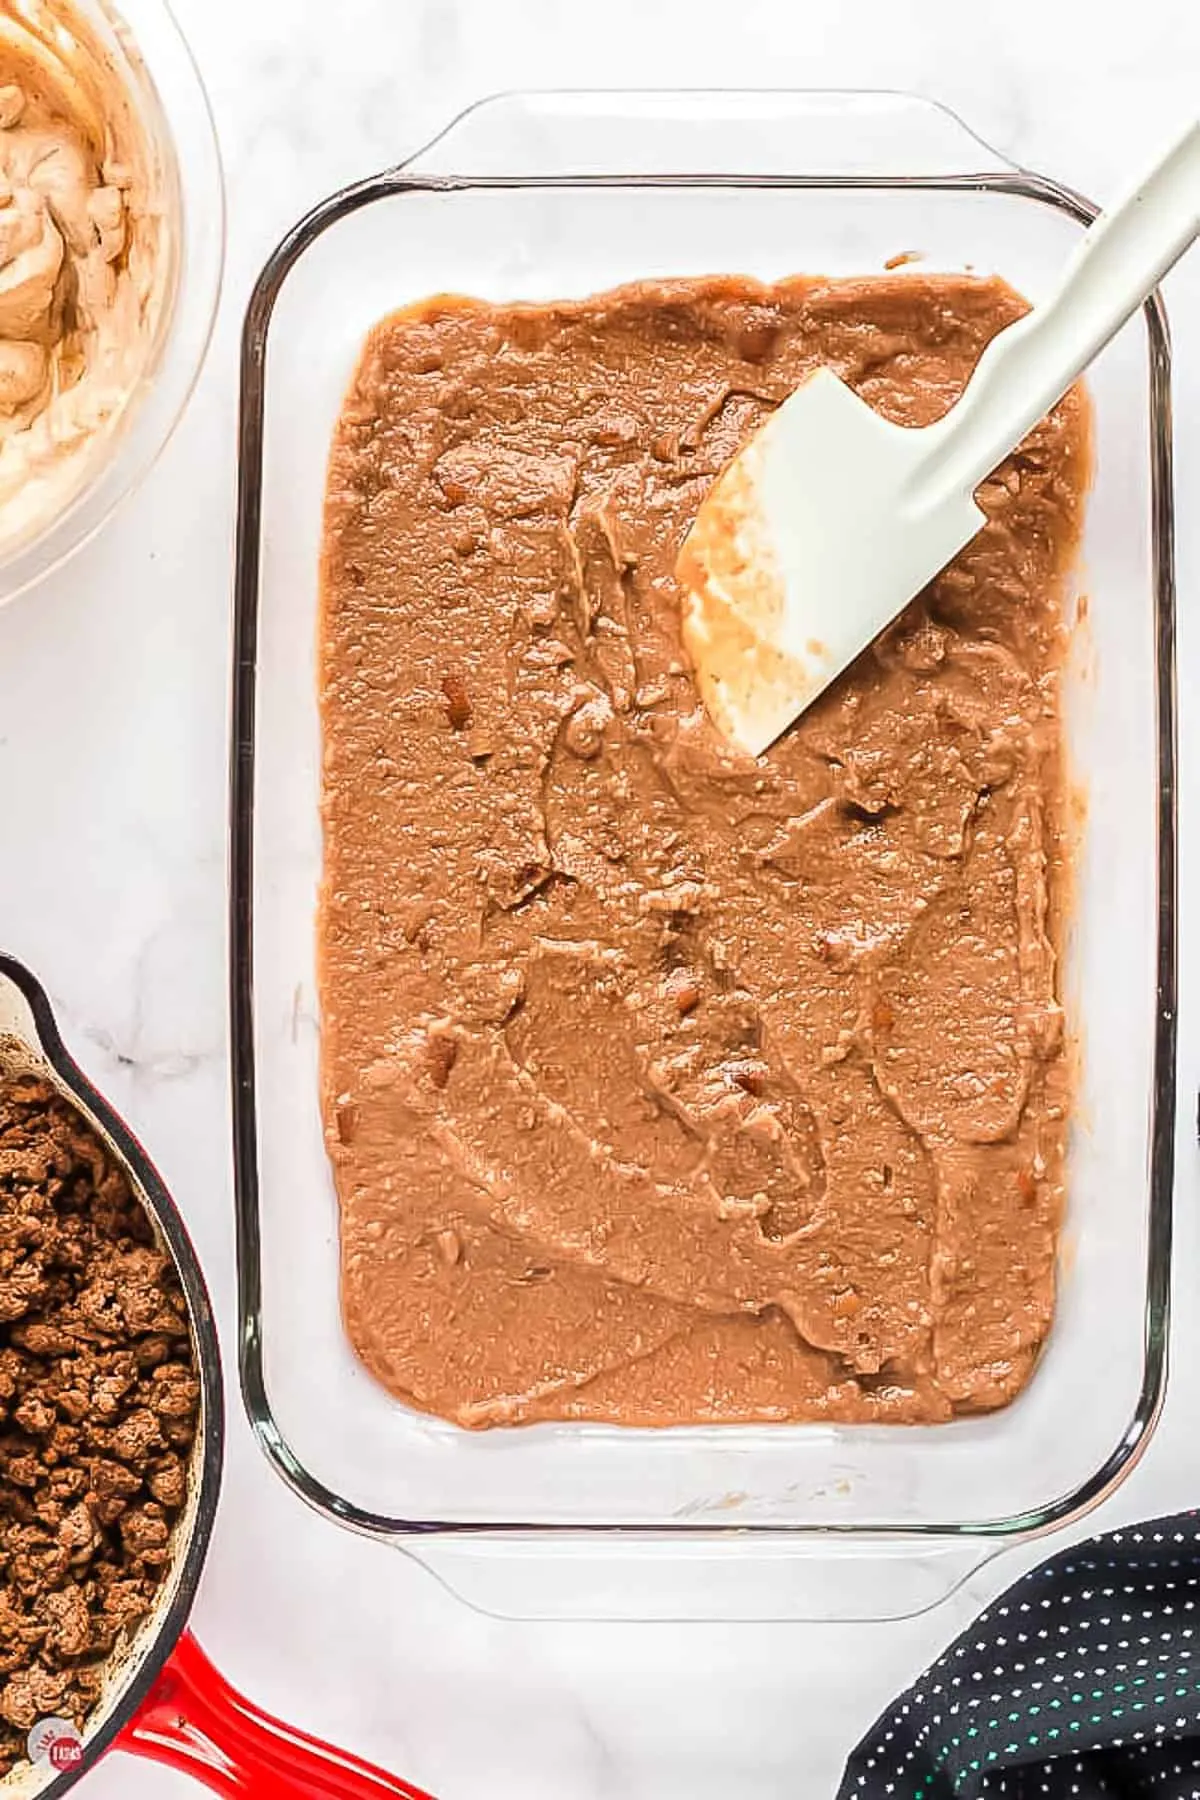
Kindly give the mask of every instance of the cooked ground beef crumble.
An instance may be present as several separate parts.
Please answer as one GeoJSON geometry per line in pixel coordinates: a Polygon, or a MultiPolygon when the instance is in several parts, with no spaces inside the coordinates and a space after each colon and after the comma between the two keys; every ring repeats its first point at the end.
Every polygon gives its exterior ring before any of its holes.
{"type": "Polygon", "coordinates": [[[24,1757],[27,1732],[44,1715],[68,1716],[81,1725],[100,1694],[106,1658],[149,1609],[169,1563],[171,1526],[186,1499],[188,1454],[196,1429],[200,1390],[194,1371],[185,1302],[169,1259],[155,1246],[150,1224],[121,1171],[81,1116],[44,1081],[26,1076],[0,1080],[0,1777],[24,1757]]]}

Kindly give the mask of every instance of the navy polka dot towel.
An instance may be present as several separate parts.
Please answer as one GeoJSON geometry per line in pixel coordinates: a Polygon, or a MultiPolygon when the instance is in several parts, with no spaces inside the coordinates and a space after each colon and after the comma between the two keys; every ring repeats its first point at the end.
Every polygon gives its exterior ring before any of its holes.
{"type": "Polygon", "coordinates": [[[837,1800],[936,1800],[980,1796],[1104,1800],[1200,1800],[1200,1512],[1192,1512],[1126,1529],[1068,1548],[1025,1577],[990,1607],[884,1715],[850,1757],[837,1800]]]}

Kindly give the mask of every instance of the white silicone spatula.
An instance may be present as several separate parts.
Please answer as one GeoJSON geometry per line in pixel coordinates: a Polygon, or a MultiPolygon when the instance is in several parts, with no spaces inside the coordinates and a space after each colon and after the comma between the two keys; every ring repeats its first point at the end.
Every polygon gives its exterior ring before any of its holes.
{"type": "Polygon", "coordinates": [[[886,422],[829,370],[819,370],[781,405],[713,484],[680,551],[677,567],[683,598],[683,636],[705,707],[724,734],[753,755],[761,754],[985,523],[973,491],[1058,399],[1200,233],[1200,122],[1193,122],[1121,203],[1096,218],[1048,299],[992,339],[957,404],[937,423],[917,430],[886,422]]]}

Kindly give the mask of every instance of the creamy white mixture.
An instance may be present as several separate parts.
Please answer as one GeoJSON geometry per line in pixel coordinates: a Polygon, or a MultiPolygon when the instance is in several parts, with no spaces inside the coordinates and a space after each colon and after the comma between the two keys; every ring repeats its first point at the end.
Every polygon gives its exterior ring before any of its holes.
{"type": "Polygon", "coordinates": [[[71,8],[0,0],[0,550],[40,529],[79,489],[147,364],[161,307],[166,236],[147,130],[140,119],[125,74],[71,8]]]}

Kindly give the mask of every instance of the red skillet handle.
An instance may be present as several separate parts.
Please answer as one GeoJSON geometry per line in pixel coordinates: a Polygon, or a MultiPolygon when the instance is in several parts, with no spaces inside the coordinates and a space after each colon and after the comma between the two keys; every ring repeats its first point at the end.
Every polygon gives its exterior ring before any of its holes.
{"type": "Polygon", "coordinates": [[[183,1635],[139,1712],[116,1740],[117,1748],[173,1766],[191,1775],[228,1800],[404,1800],[431,1800],[421,1790],[344,1752],[334,1749],[262,1712],[228,1685],[190,1634],[183,1635]]]}

